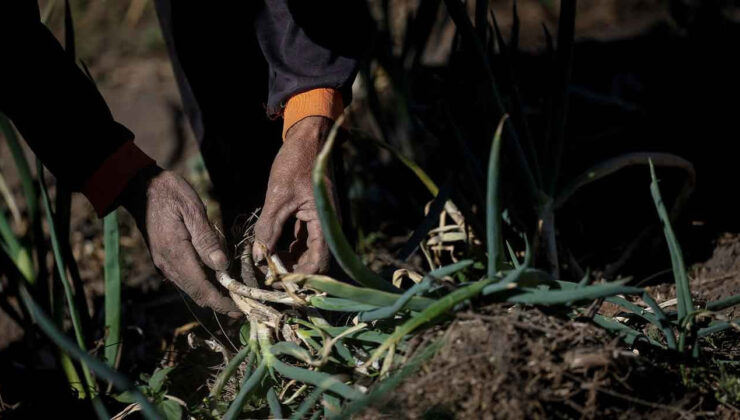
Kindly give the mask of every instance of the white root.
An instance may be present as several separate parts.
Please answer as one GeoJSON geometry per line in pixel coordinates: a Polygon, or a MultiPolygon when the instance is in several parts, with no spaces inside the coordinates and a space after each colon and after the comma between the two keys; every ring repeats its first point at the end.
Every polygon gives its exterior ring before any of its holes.
{"type": "Polygon", "coordinates": [[[301,305],[305,303],[301,300],[297,301],[287,293],[274,291],[265,290],[257,288],[250,287],[239,282],[232,278],[225,272],[222,271],[217,273],[217,278],[220,283],[231,292],[243,297],[263,301],[291,305],[301,305]]]}
{"type": "Polygon", "coordinates": [[[280,325],[282,316],[280,312],[268,306],[262,304],[252,299],[230,292],[230,295],[232,299],[239,308],[247,317],[250,321],[254,320],[265,324],[274,329],[278,329],[280,325]]]}

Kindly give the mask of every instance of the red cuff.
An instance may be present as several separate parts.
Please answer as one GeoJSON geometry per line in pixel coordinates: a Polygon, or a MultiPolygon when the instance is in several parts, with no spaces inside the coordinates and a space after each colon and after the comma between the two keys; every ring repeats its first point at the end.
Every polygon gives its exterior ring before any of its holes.
{"type": "Polygon", "coordinates": [[[125,188],[130,180],[143,168],[153,165],[155,161],[138,148],[132,141],[127,141],[106,159],[103,163],[83,185],[82,192],[93,206],[98,216],[102,217],[110,211],[115,201],[125,188]]]}

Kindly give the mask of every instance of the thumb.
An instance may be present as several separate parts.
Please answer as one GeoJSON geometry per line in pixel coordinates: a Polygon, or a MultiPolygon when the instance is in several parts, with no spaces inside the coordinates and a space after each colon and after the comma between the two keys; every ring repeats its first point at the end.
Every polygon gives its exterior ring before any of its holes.
{"type": "Polygon", "coordinates": [[[183,218],[191,237],[191,242],[203,263],[214,271],[221,271],[228,269],[228,258],[224,251],[218,234],[208,220],[203,208],[183,218]]]}
{"type": "Polygon", "coordinates": [[[254,228],[254,242],[252,250],[254,261],[258,263],[266,258],[265,251],[272,253],[282,233],[284,225],[290,215],[294,213],[297,208],[295,204],[291,202],[278,204],[275,200],[266,200],[264,208],[254,228]]]}

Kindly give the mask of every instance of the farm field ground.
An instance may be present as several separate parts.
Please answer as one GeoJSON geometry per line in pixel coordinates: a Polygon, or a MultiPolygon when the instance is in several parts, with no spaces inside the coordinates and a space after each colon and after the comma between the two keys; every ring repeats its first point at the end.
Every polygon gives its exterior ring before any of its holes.
{"type": "MultiPolygon", "coordinates": [[[[515,304],[474,298],[455,307],[455,311],[407,340],[398,370],[436,342],[442,346],[388,392],[352,417],[361,418],[740,418],[740,329],[730,328],[698,339],[699,358],[691,358],[646,342],[666,344],[662,330],[600,297],[585,305],[560,306],[515,304]],[[593,322],[594,317],[615,319],[643,335],[627,344],[630,333],[609,331],[593,322]]],[[[673,224],[686,261],[693,302],[698,308],[740,293],[740,207],[732,199],[736,162],[730,143],[737,135],[732,107],[719,106],[740,91],[732,76],[740,67],[724,53],[740,43],[740,7],[729,1],[722,3],[721,30],[691,32],[700,2],[644,0],[582,1],[577,6],[568,127],[562,178],[571,179],[604,158],[635,150],[666,151],[687,158],[696,172],[696,187],[673,224]]],[[[219,226],[219,208],[182,107],[152,5],[147,0],[115,3],[72,1],[79,55],[86,63],[117,120],[137,134],[137,144],[161,164],[186,177],[205,200],[211,220],[219,226]]],[[[117,369],[134,380],[168,366],[167,394],[176,397],[198,418],[224,414],[224,405],[235,398],[245,378],[246,362],[240,365],[221,393],[221,405],[204,403],[225,366],[223,354],[207,343],[218,343],[231,356],[240,349],[240,322],[216,318],[212,312],[196,307],[157,273],[132,218],[122,210],[119,214],[123,290],[122,319],[124,344],[117,369]]],[[[583,188],[557,211],[560,278],[577,283],[586,274],[594,285],[614,280],[645,288],[666,313],[679,311],[672,262],[650,191],[650,172],[644,165],[623,169],[619,174],[583,188]],[[625,250],[648,227],[645,240],[613,271],[625,250]]],[[[446,178],[446,146],[439,133],[451,134],[451,129],[435,127],[434,94],[457,96],[439,81],[466,73],[446,64],[454,45],[455,26],[451,20],[438,19],[411,84],[397,89],[399,79],[380,70],[372,72],[379,105],[364,93],[360,82],[347,120],[356,130],[385,139],[424,168],[441,185],[446,178]],[[397,111],[404,100],[399,90],[414,97],[415,118],[405,118],[397,111]]],[[[398,268],[426,274],[429,258],[418,251],[402,263],[395,260],[423,217],[431,196],[392,154],[349,141],[343,147],[348,178],[354,182],[348,235],[366,266],[389,277],[398,268]]],[[[23,329],[0,309],[0,418],[29,418],[52,402],[56,410],[75,410],[81,417],[94,416],[88,403],[59,390],[69,388],[57,370],[54,346],[30,348],[23,329]]],[[[520,25],[518,75],[526,116],[539,119],[549,60],[542,25],[556,35],[560,1],[518,1],[520,25]]],[[[102,323],[104,284],[103,226],[82,196],[72,196],[70,240],[94,322],[102,323]]],[[[389,50],[399,52],[403,43],[404,27],[418,2],[391,0],[389,50]]],[[[686,177],[682,168],[656,168],[667,207],[680,198],[686,177]]],[[[26,203],[6,141],[0,142],[0,172],[23,212],[26,203]]],[[[433,254],[440,266],[468,256],[483,264],[481,239],[470,247],[456,243],[433,254]]],[[[452,116],[465,136],[479,135],[480,114],[453,108],[452,116]]],[[[510,0],[495,0],[489,3],[506,38],[514,25],[510,0]]],[[[503,196],[517,204],[519,186],[503,146],[503,196]]],[[[730,305],[708,315],[696,315],[696,332],[711,322],[736,320],[739,307],[730,305]]],[[[249,399],[250,417],[266,417],[271,413],[264,399],[249,399]]],[[[491,139],[471,145],[471,152],[488,155],[491,139]]],[[[334,325],[351,325],[349,316],[333,313],[328,318],[334,325]]],[[[49,23],[57,37],[63,37],[61,12],[49,23]]],[[[106,397],[110,412],[119,412],[129,405],[106,397]]],[[[525,243],[512,241],[513,254],[524,260],[525,243]]],[[[485,210],[472,204],[471,215],[484,221],[485,210]]],[[[475,188],[467,183],[453,192],[464,196],[475,188]]],[[[465,91],[473,99],[471,108],[484,108],[476,94],[465,91]]],[[[650,307],[635,296],[626,299],[644,309],[650,307]]],[[[337,266],[330,275],[347,280],[337,266]]],[[[54,179],[49,175],[50,193],[55,193],[54,179]]],[[[296,391],[283,381],[284,391],[296,391]]],[[[327,407],[317,402],[315,413],[327,407]]],[[[485,123],[495,129],[498,119],[485,123]]],[[[542,256],[535,264],[547,265],[542,256]]]]}

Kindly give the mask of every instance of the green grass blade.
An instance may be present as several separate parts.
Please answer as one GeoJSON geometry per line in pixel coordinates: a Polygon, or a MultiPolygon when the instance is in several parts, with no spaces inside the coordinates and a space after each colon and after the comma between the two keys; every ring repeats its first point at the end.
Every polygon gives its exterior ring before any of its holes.
{"type": "MultiPolygon", "coordinates": [[[[43,229],[40,214],[39,200],[37,184],[31,173],[30,167],[19,141],[18,137],[14,128],[5,115],[0,112],[0,130],[4,135],[16,166],[26,202],[29,221],[31,228],[32,240],[34,240],[36,255],[36,261],[46,261],[47,252],[43,229]]],[[[39,264],[37,268],[34,278],[46,278],[47,274],[46,264],[39,264]]],[[[35,285],[39,294],[43,294],[48,292],[46,282],[41,282],[35,285]]]]}
{"type": "MultiPolygon", "coordinates": [[[[342,339],[347,339],[367,342],[381,344],[391,335],[369,330],[361,330],[347,335],[342,339]]],[[[331,336],[334,337],[342,333],[352,327],[321,327],[319,328],[331,336]]],[[[313,337],[320,337],[321,335],[318,331],[313,330],[308,334],[313,337]]]]}
{"type": "MultiPolygon", "coordinates": [[[[43,167],[40,161],[37,161],[37,170],[40,182],[42,198],[46,213],[55,264],[57,268],[57,273],[63,285],[66,301],[77,343],[82,350],[86,350],[86,346],[82,328],[81,319],[71,285],[67,277],[66,265],[62,253],[62,249],[60,245],[54,220],[47,188],[43,179],[43,167]]],[[[84,377],[88,387],[93,396],[97,391],[97,386],[87,366],[83,364],[82,368],[84,377]]]]}
{"type": "MultiPolygon", "coordinates": [[[[393,345],[401,341],[401,339],[422,325],[433,320],[446,313],[458,304],[466,300],[481,294],[485,287],[497,279],[495,277],[481,280],[467,286],[458,289],[437,300],[421,312],[396,328],[393,334],[379,347],[375,350],[366,364],[367,365],[378,359],[393,345]]],[[[500,282],[502,284],[515,282],[523,271],[520,267],[500,282]]]]}
{"type": "Polygon", "coordinates": [[[38,196],[34,180],[31,174],[30,167],[22,148],[15,130],[5,115],[0,112],[0,130],[4,135],[14,160],[25,196],[29,215],[29,219],[32,224],[38,218],[39,212],[38,196]]]}
{"type": "Polygon", "coordinates": [[[441,279],[445,277],[456,273],[474,264],[474,261],[470,259],[466,259],[446,266],[440,267],[428,273],[427,276],[431,277],[435,279],[441,279]]]}
{"type": "Polygon", "coordinates": [[[642,294],[643,289],[619,284],[596,284],[573,290],[528,290],[520,294],[516,294],[507,298],[507,302],[534,305],[556,305],[587,300],[592,300],[622,294],[642,294]]]}
{"type": "Polygon", "coordinates": [[[282,375],[288,378],[301,382],[319,387],[326,387],[327,390],[334,392],[347,399],[355,399],[360,398],[363,394],[359,391],[345,384],[337,379],[326,373],[318,371],[313,371],[289,365],[282,362],[274,358],[271,363],[273,368],[282,375]]]}
{"type": "Polygon", "coordinates": [[[653,164],[650,160],[651,185],[650,186],[651,192],[660,220],[663,225],[665,237],[670,253],[675,282],[678,305],[678,314],[679,320],[683,319],[694,310],[687,273],[681,249],[671,225],[669,215],[663,202],[653,164]]]}
{"type": "Polygon", "coordinates": [[[105,315],[105,357],[107,362],[112,368],[115,364],[122,344],[120,331],[121,315],[121,285],[120,254],[119,233],[117,212],[115,210],[104,218],[103,222],[105,258],[104,276],[105,280],[105,293],[104,297],[105,315]]]}
{"type": "MultiPolygon", "coordinates": [[[[211,390],[210,397],[217,399],[220,397],[223,388],[242,362],[251,354],[251,348],[248,346],[243,346],[240,350],[229,362],[227,365],[219,375],[211,390]]],[[[251,367],[251,364],[247,365],[251,367]]]]}
{"type": "Polygon", "coordinates": [[[322,296],[311,296],[308,301],[310,305],[322,310],[338,312],[361,312],[374,310],[378,308],[376,305],[362,304],[352,300],[322,296]]]}
{"type": "Polygon", "coordinates": [[[488,253],[488,278],[493,279],[499,268],[503,267],[504,257],[504,248],[501,227],[500,179],[500,156],[502,132],[504,126],[508,118],[506,113],[501,119],[496,130],[491,147],[488,169],[486,205],[486,234],[488,253]]]}
{"type": "Polygon", "coordinates": [[[709,326],[698,330],[697,335],[698,338],[704,337],[732,328],[736,329],[740,328],[740,319],[736,319],[730,322],[722,321],[716,322],[709,326]]]}
{"type": "Polygon", "coordinates": [[[271,415],[273,419],[283,419],[284,417],[282,413],[282,410],[280,402],[274,388],[270,388],[267,392],[266,397],[270,410],[271,415]]]}
{"type": "Polygon", "coordinates": [[[365,396],[346,405],[340,413],[336,416],[330,418],[343,418],[341,419],[351,418],[353,414],[357,413],[366,407],[380,401],[386,394],[394,389],[407,377],[414,372],[427,360],[437,353],[444,343],[441,339],[428,346],[416,356],[415,356],[398,371],[385,380],[374,386],[372,390],[365,396]]]}
{"type": "Polygon", "coordinates": [[[17,203],[5,180],[2,173],[0,171],[0,195],[4,200],[12,217],[12,220],[17,224],[21,224],[21,218],[20,211],[17,205],[17,203]]]}
{"type": "Polygon", "coordinates": [[[54,12],[57,1],[58,0],[49,0],[46,5],[46,6],[42,12],[41,17],[41,22],[45,24],[47,24],[51,18],[54,12]]]}
{"type": "MultiPolygon", "coordinates": [[[[467,13],[464,3],[459,0],[443,0],[451,18],[462,35],[463,39],[469,43],[483,68],[490,89],[491,97],[494,106],[496,118],[505,114],[506,110],[493,72],[487,57],[485,49],[481,41],[478,37],[467,13]]],[[[515,156],[518,162],[517,168],[521,171],[526,182],[528,194],[535,200],[539,200],[539,188],[535,179],[526,155],[519,142],[517,134],[513,127],[508,126],[507,133],[510,137],[515,156]]]]}
{"type": "Polygon", "coordinates": [[[655,165],[661,167],[676,168],[685,171],[688,179],[687,184],[692,190],[695,183],[696,173],[691,162],[679,156],[668,153],[646,152],[633,152],[616,156],[599,162],[593,165],[579,175],[574,178],[561,189],[554,200],[553,209],[559,209],[567,202],[582,188],[592,183],[631,167],[639,165],[649,165],[650,161],[655,165]]]}
{"type": "MultiPolygon", "coordinates": [[[[400,296],[400,294],[386,292],[368,288],[359,287],[343,283],[326,276],[316,275],[309,275],[301,277],[305,277],[305,287],[327,293],[332,296],[348,299],[356,302],[380,307],[392,305],[400,296]]],[[[434,301],[432,299],[421,297],[413,297],[408,303],[408,309],[419,310],[424,309],[434,301]]]]}
{"type": "Polygon", "coordinates": [[[308,364],[311,364],[313,360],[309,352],[304,348],[299,346],[292,342],[282,341],[274,344],[270,347],[270,351],[273,355],[277,356],[282,355],[288,355],[308,364]]]}
{"type": "Polygon", "coordinates": [[[34,300],[24,285],[19,285],[21,299],[28,310],[43,332],[59,347],[68,355],[81,362],[84,366],[88,366],[96,372],[102,378],[112,383],[119,390],[123,392],[128,391],[133,394],[137,402],[141,405],[143,415],[148,419],[159,419],[159,414],[134,384],[129,381],[126,377],[110,368],[104,363],[91,356],[60,331],[38,305],[34,300]]]}
{"type": "Polygon", "coordinates": [[[381,308],[377,308],[371,311],[363,312],[358,315],[358,321],[362,322],[390,318],[405,307],[405,306],[412,297],[423,294],[431,288],[434,280],[450,275],[473,264],[473,260],[466,260],[440,268],[428,273],[420,283],[414,285],[401,295],[392,305],[381,308]]]}
{"type": "Polygon", "coordinates": [[[314,407],[319,398],[325,393],[329,384],[327,383],[316,387],[302,402],[296,411],[291,415],[290,420],[298,420],[303,419],[312,407],[314,407]]]}
{"type": "Polygon", "coordinates": [[[569,92],[573,55],[573,49],[575,34],[576,0],[561,0],[560,14],[558,24],[555,77],[554,93],[549,111],[548,144],[554,145],[553,166],[553,171],[551,175],[549,190],[550,196],[554,196],[556,191],[561,167],[566,135],[566,126],[569,104],[569,92]]]}
{"type": "Polygon", "coordinates": [[[21,272],[28,281],[33,281],[33,266],[29,267],[30,257],[23,247],[10,226],[10,224],[5,216],[5,212],[0,208],[0,238],[2,238],[2,244],[21,272]]]}
{"type": "Polygon", "coordinates": [[[392,305],[363,312],[358,315],[358,322],[364,322],[390,318],[400,311],[412,297],[423,294],[429,290],[433,284],[431,277],[426,277],[419,283],[415,284],[403,293],[392,305]]]}
{"type": "Polygon", "coordinates": [[[398,149],[387,143],[376,138],[359,131],[352,131],[352,139],[356,138],[368,141],[390,153],[412,172],[426,188],[430,193],[431,195],[436,197],[439,192],[439,189],[437,185],[431,178],[418,164],[401,153],[398,149]]]}
{"type": "Polygon", "coordinates": [[[329,160],[338,130],[344,119],[339,117],[332,128],[325,144],[317,158],[312,174],[312,181],[317,210],[324,236],[332,253],[343,270],[356,282],[366,287],[388,291],[397,291],[394,286],[366,267],[359,257],[354,252],[343,232],[332,205],[331,194],[327,187],[325,180],[329,160]]]}
{"type": "Polygon", "coordinates": [[[247,397],[261,381],[267,372],[265,361],[263,360],[251,375],[245,375],[245,380],[240,388],[238,393],[230,405],[223,417],[223,420],[232,420],[237,419],[241,412],[247,397]]]}
{"type": "Polygon", "coordinates": [[[647,337],[640,332],[611,318],[596,314],[592,320],[595,324],[611,332],[616,333],[621,336],[625,343],[631,346],[638,340],[642,340],[658,347],[663,348],[661,344],[654,340],[647,337]]]}
{"type": "Polygon", "coordinates": [[[520,264],[513,249],[508,241],[505,242],[506,245],[510,260],[515,269],[519,268],[520,264]]]}
{"type": "Polygon", "coordinates": [[[715,301],[707,303],[706,308],[707,310],[714,311],[720,310],[740,304],[740,294],[731,296],[715,301]]]}
{"type": "Polygon", "coordinates": [[[677,346],[671,324],[666,315],[655,301],[645,292],[642,296],[643,300],[652,308],[654,314],[648,312],[643,308],[619,296],[612,296],[605,299],[605,301],[626,309],[636,316],[643,319],[659,328],[665,337],[668,348],[672,350],[676,350],[677,346]]]}

